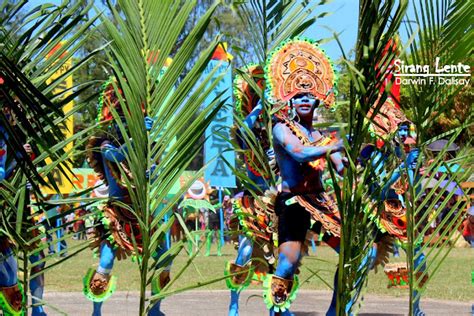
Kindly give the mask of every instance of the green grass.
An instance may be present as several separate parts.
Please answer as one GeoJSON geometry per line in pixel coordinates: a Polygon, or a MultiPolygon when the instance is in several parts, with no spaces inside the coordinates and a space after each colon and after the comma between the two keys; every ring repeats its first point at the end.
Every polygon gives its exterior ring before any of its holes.
{"type": "MultiPolygon", "coordinates": [[[[423,297],[460,301],[468,301],[473,299],[471,280],[471,273],[474,269],[474,250],[465,249],[453,249],[435,276],[430,279],[423,297]]],[[[86,250],[72,259],[58,266],[46,273],[46,291],[82,291],[82,278],[88,268],[97,266],[99,258],[94,258],[91,251],[86,250]]],[[[301,270],[300,280],[310,279],[302,285],[302,289],[330,290],[318,277],[332,285],[333,276],[337,262],[338,256],[328,247],[318,247],[315,255],[310,251],[310,256],[304,258],[301,270]],[[318,272],[318,276],[310,277],[312,273],[308,269],[318,272]]],[[[211,252],[211,256],[207,257],[200,255],[189,268],[173,286],[171,290],[181,288],[223,276],[225,262],[235,258],[236,252],[231,245],[225,245],[221,257],[216,256],[214,247],[211,252]]],[[[113,272],[118,278],[117,291],[138,291],[139,277],[137,265],[129,259],[124,261],[116,261],[113,272]]],[[[369,282],[367,293],[399,297],[408,295],[408,290],[396,289],[387,289],[388,279],[382,270],[375,274],[372,270],[369,277],[369,282]]],[[[183,252],[177,258],[173,264],[172,277],[185,263],[188,258],[183,252]]],[[[201,289],[226,289],[224,281],[220,281],[203,287],[201,289]]],[[[402,261],[404,258],[392,258],[390,262],[402,261]]],[[[251,285],[250,288],[259,289],[259,285],[251,285]]],[[[74,240],[69,243],[78,244],[74,240]]]]}

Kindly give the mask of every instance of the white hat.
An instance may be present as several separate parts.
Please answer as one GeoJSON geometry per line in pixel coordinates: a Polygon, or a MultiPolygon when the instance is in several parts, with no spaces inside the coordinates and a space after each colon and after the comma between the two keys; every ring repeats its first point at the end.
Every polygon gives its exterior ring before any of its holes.
{"type": "Polygon", "coordinates": [[[96,196],[96,197],[103,198],[108,197],[109,193],[109,189],[107,185],[104,184],[102,180],[97,180],[97,181],[94,185],[95,189],[93,191],[96,196]]]}

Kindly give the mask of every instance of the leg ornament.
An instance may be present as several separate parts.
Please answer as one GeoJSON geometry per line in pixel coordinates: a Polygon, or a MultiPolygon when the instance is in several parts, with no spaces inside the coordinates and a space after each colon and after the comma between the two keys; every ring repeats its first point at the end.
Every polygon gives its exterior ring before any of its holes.
{"type": "Polygon", "coordinates": [[[249,262],[243,266],[237,264],[233,262],[229,261],[226,266],[225,272],[226,280],[226,284],[228,289],[236,291],[241,291],[245,289],[250,283],[252,279],[254,271],[251,261],[247,261],[249,262]]]}
{"type": "Polygon", "coordinates": [[[90,300],[94,302],[103,302],[109,298],[116,290],[116,276],[112,276],[103,274],[97,272],[93,269],[89,269],[86,275],[83,280],[83,292],[86,297],[90,300]]]}
{"type": "Polygon", "coordinates": [[[295,275],[293,280],[284,279],[274,275],[268,275],[267,279],[264,282],[264,301],[268,309],[273,309],[274,312],[280,312],[282,313],[289,310],[291,304],[296,297],[299,286],[299,281],[297,276],[295,275]]]}
{"type": "Polygon", "coordinates": [[[23,307],[26,303],[25,298],[23,294],[23,290],[20,283],[14,284],[16,285],[5,287],[0,287],[0,309],[4,314],[6,316],[16,316],[25,315],[23,307]]]}

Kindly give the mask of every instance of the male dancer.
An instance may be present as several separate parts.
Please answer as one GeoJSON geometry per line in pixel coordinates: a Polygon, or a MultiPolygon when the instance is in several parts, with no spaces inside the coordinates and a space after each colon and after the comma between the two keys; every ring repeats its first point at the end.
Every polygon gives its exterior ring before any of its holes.
{"type": "Polygon", "coordinates": [[[327,155],[337,172],[342,175],[343,169],[342,159],[339,152],[343,150],[343,142],[325,137],[311,126],[315,109],[322,103],[330,107],[334,101],[334,72],[329,61],[322,51],[310,40],[296,38],[286,42],[270,55],[268,63],[270,72],[266,74],[272,100],[278,102],[289,101],[294,116],[276,124],[273,130],[273,145],[282,180],[282,189],[276,198],[275,211],[278,217],[278,232],[279,258],[275,273],[269,281],[268,290],[264,295],[267,306],[270,310],[270,315],[285,314],[296,295],[294,288],[297,281],[294,276],[301,258],[301,248],[312,218],[317,222],[312,229],[317,231],[322,229],[326,232],[323,240],[337,251],[339,247],[340,221],[338,209],[334,202],[325,192],[322,177],[327,155]]]}
{"type": "MultiPolygon", "coordinates": [[[[415,172],[418,161],[419,153],[419,149],[406,145],[410,143],[414,143],[413,139],[414,135],[410,135],[410,128],[411,122],[405,120],[397,124],[398,128],[391,148],[385,144],[381,149],[374,146],[369,146],[363,149],[362,158],[367,160],[370,159],[374,168],[373,181],[369,191],[375,204],[379,200],[383,204],[379,212],[379,228],[376,240],[380,244],[385,236],[389,236],[399,240],[404,250],[406,250],[407,234],[406,211],[405,200],[403,194],[406,188],[401,179],[406,176],[406,183],[413,184],[417,176],[415,172]],[[395,161],[396,165],[392,168],[390,162],[394,159],[389,159],[391,155],[395,155],[395,161]],[[383,185],[380,191],[376,190],[377,183],[383,185]],[[390,152],[392,148],[394,152],[390,152]],[[387,177],[391,174],[390,178],[387,177]]],[[[414,245],[414,266],[415,270],[420,270],[414,275],[418,278],[421,277],[426,269],[426,260],[425,256],[421,251],[421,245],[419,242],[414,245]]],[[[415,299],[413,308],[415,316],[423,316],[424,314],[420,306],[420,297],[417,290],[414,293],[415,299]]],[[[428,277],[426,273],[425,275],[419,282],[419,286],[422,286],[428,277]]],[[[375,255],[379,247],[374,247],[375,255]]]]}
{"type": "MultiPolygon", "coordinates": [[[[100,178],[108,185],[108,191],[109,200],[103,210],[103,217],[100,224],[95,229],[95,239],[91,246],[99,248],[100,260],[99,265],[96,271],[90,270],[84,279],[84,293],[86,297],[93,301],[93,316],[101,316],[101,307],[103,302],[112,295],[115,290],[115,278],[110,276],[116,256],[119,260],[135,254],[134,239],[139,252],[141,251],[141,236],[137,218],[125,208],[115,205],[114,200],[129,204],[130,196],[127,186],[123,184],[119,165],[126,169],[126,145],[117,125],[113,120],[112,107],[120,114],[122,110],[112,82],[108,81],[105,85],[100,101],[99,122],[108,123],[109,133],[92,137],[87,147],[89,164],[98,173],[100,178]]],[[[155,294],[169,282],[169,274],[171,266],[169,265],[152,283],[152,295],[155,294]]],[[[164,241],[154,253],[154,258],[157,259],[168,250],[164,241]]],[[[162,315],[158,301],[149,312],[150,316],[162,315]]],[[[150,130],[153,123],[151,118],[145,117],[145,129],[150,130]]]]}
{"type": "MultiPolygon", "coordinates": [[[[17,275],[18,271],[17,261],[14,254],[14,243],[5,235],[0,232],[0,309],[7,315],[23,315],[25,304],[23,290],[20,286],[17,275]]],[[[8,148],[7,143],[8,135],[4,126],[0,126],[0,183],[7,180],[13,176],[17,168],[17,160],[22,155],[18,153],[8,156],[8,148]],[[16,158],[12,157],[17,154],[16,158]]],[[[44,281],[44,274],[40,274],[30,280],[30,291],[32,295],[32,316],[46,316],[40,301],[43,297],[44,281]]],[[[41,250],[30,255],[29,259],[32,265],[44,258],[44,252],[41,250]]],[[[15,126],[15,121],[8,107],[3,107],[4,114],[11,126],[15,126]]],[[[30,144],[24,144],[24,148],[29,157],[25,159],[34,159],[34,154],[30,144]]],[[[44,262],[33,267],[30,274],[37,274],[44,268],[45,264],[44,262]]],[[[1,203],[0,208],[8,209],[7,205],[1,203]]],[[[29,199],[29,191],[27,188],[26,192],[27,200],[29,199]]],[[[28,209],[24,214],[29,215],[28,209]]]]}
{"type": "MultiPolygon", "coordinates": [[[[271,163],[274,159],[268,136],[261,116],[263,109],[262,102],[249,83],[239,76],[236,81],[236,112],[241,118],[245,118],[242,125],[237,131],[236,136],[238,144],[243,151],[247,175],[250,181],[248,189],[241,198],[234,200],[234,211],[243,234],[239,236],[238,251],[237,256],[234,262],[229,262],[226,267],[226,275],[237,274],[226,279],[226,283],[231,292],[231,299],[229,307],[229,316],[237,316],[239,308],[239,298],[241,291],[249,285],[254,272],[265,274],[270,271],[275,260],[273,253],[272,206],[263,202],[266,189],[270,189],[271,177],[271,163]],[[254,142],[260,144],[262,149],[267,155],[258,159],[248,144],[254,142]],[[256,243],[257,247],[253,248],[256,243]]],[[[261,66],[250,64],[247,68],[248,75],[262,88],[263,84],[263,70],[261,66]]]]}
{"type": "MultiPolygon", "coordinates": [[[[406,250],[407,235],[406,208],[404,194],[408,183],[413,184],[419,175],[415,174],[417,168],[419,153],[419,149],[413,147],[416,142],[416,135],[413,124],[400,109],[400,84],[395,81],[392,85],[389,95],[386,100],[380,107],[378,113],[374,116],[372,110],[367,115],[374,123],[372,128],[377,137],[376,145],[368,145],[361,152],[362,161],[366,162],[370,160],[373,168],[372,178],[369,187],[369,192],[374,203],[379,202],[379,209],[377,219],[378,226],[377,236],[378,246],[373,248],[374,258],[380,245],[384,243],[384,239],[389,240],[397,239],[402,244],[402,248],[406,250]]],[[[421,251],[420,241],[414,245],[414,268],[419,271],[415,274],[417,278],[421,277],[426,269],[425,256],[421,251]]],[[[423,316],[424,314],[419,305],[420,297],[415,290],[414,315],[423,316]]],[[[397,42],[392,40],[387,43],[384,54],[389,51],[397,52],[397,42]]],[[[393,79],[393,73],[388,72],[381,88],[382,93],[386,88],[386,83],[393,79]]],[[[377,261],[387,261],[386,255],[379,252],[377,261]]],[[[419,282],[419,286],[423,285],[428,277],[427,273],[419,282]]],[[[371,263],[372,267],[379,262],[371,263]]]]}

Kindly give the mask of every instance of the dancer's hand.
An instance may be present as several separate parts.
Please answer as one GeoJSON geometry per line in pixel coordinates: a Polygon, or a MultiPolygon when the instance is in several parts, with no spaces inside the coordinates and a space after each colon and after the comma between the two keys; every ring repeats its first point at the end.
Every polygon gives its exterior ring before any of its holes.
{"type": "Polygon", "coordinates": [[[150,175],[153,174],[153,173],[156,168],[156,164],[153,164],[149,170],[146,170],[146,178],[149,179],[150,175]]]}
{"type": "Polygon", "coordinates": [[[349,161],[350,160],[346,157],[342,157],[341,159],[342,163],[346,169],[347,168],[348,168],[350,164],[349,161]]]}
{"type": "Polygon", "coordinates": [[[418,160],[419,154],[419,149],[415,148],[413,148],[408,154],[406,158],[406,166],[411,169],[412,169],[416,168],[418,160]]]}

